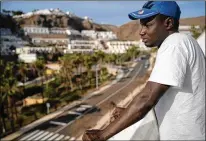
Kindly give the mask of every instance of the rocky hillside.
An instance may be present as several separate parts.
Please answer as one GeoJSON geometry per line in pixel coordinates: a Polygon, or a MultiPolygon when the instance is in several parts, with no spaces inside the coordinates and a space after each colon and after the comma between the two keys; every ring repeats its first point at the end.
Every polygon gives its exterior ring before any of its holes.
{"type": "Polygon", "coordinates": [[[79,31],[83,30],[87,30],[106,31],[111,31],[115,32],[116,31],[118,27],[117,26],[101,24],[96,23],[87,17],[88,18],[82,18],[75,15],[73,13],[67,12],[66,13],[58,9],[45,9],[43,10],[38,10],[24,14],[20,15],[14,16],[13,17],[9,15],[3,14],[0,13],[0,21],[4,21],[2,22],[0,22],[0,27],[5,28],[9,28],[13,30],[11,31],[17,31],[21,26],[21,28],[25,26],[32,26],[49,27],[47,28],[55,27],[66,28],[75,29],[79,31]],[[16,27],[16,29],[13,28],[16,27]]]}
{"type": "Polygon", "coordinates": [[[205,26],[205,16],[201,16],[199,17],[189,18],[181,19],[180,21],[180,25],[196,25],[205,26]]]}
{"type": "Polygon", "coordinates": [[[28,26],[38,26],[51,28],[52,27],[69,28],[79,30],[79,31],[83,30],[87,30],[106,31],[114,31],[118,28],[116,26],[108,25],[103,25],[95,23],[90,19],[88,18],[84,19],[73,14],[64,13],[64,12],[58,9],[51,10],[47,9],[43,10],[39,10],[34,12],[30,12],[23,15],[18,16],[14,16],[14,18],[16,21],[21,27],[28,26]]]}

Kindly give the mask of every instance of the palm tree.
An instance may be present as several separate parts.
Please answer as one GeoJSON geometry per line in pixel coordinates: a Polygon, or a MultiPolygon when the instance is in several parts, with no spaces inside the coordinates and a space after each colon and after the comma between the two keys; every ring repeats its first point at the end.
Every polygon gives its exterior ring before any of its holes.
{"type": "Polygon", "coordinates": [[[116,55],[114,54],[109,54],[105,55],[104,61],[109,64],[115,64],[116,59],[116,55]]]}
{"type": "Polygon", "coordinates": [[[140,50],[139,52],[139,47],[133,46],[129,48],[126,52],[126,55],[127,53],[130,57],[131,55],[131,59],[133,62],[135,58],[138,54],[139,56],[140,50]]]}
{"type": "Polygon", "coordinates": [[[95,52],[94,55],[96,57],[98,65],[99,63],[100,65],[101,66],[104,60],[105,56],[106,56],[104,52],[99,50],[100,51],[95,52]]]}
{"type": "Polygon", "coordinates": [[[62,79],[64,83],[66,86],[68,92],[68,88],[70,87],[72,92],[74,89],[72,80],[73,74],[73,72],[74,64],[73,64],[71,59],[72,59],[71,55],[66,55],[60,59],[60,62],[62,66],[59,74],[60,74],[61,81],[62,79]]]}
{"type": "Polygon", "coordinates": [[[4,87],[5,81],[6,79],[5,74],[5,70],[4,72],[5,66],[3,65],[5,65],[3,61],[1,59],[0,61],[0,81],[1,79],[0,87],[1,91],[0,92],[0,115],[2,116],[0,116],[2,124],[1,125],[2,129],[2,133],[4,133],[6,129],[5,115],[6,115],[4,108],[5,98],[3,100],[4,95],[5,95],[2,90],[4,87]]]}
{"type": "Polygon", "coordinates": [[[41,78],[42,91],[41,96],[42,94],[43,104],[44,102],[43,87],[44,83],[43,85],[44,80],[45,76],[44,78],[45,65],[45,61],[41,58],[39,58],[34,64],[34,65],[37,70],[39,78],[40,76],[41,78]]]}
{"type": "Polygon", "coordinates": [[[14,124],[14,120],[18,118],[17,116],[17,112],[16,115],[15,113],[16,117],[14,117],[14,108],[15,106],[14,95],[21,91],[19,89],[17,86],[17,81],[14,75],[14,68],[13,70],[14,64],[11,62],[7,63],[6,64],[6,65],[3,71],[2,72],[1,77],[2,79],[1,88],[2,100],[1,98],[2,103],[6,104],[7,102],[7,106],[9,113],[9,118],[11,122],[11,127],[13,132],[15,129],[14,124]]]}
{"type": "Polygon", "coordinates": [[[82,77],[81,79],[82,73],[82,67],[84,62],[83,57],[84,56],[80,53],[76,54],[74,54],[71,60],[73,65],[75,66],[78,78],[77,76],[77,85],[79,85],[79,89],[82,90],[82,77]]]}
{"type": "Polygon", "coordinates": [[[190,31],[191,32],[193,37],[196,39],[201,35],[200,29],[199,31],[194,25],[192,25],[190,31]]]}
{"type": "Polygon", "coordinates": [[[91,86],[92,72],[92,66],[94,61],[91,55],[84,55],[83,60],[85,61],[83,61],[85,68],[86,66],[87,72],[87,76],[89,80],[89,85],[91,86]]]}
{"type": "Polygon", "coordinates": [[[23,82],[23,94],[24,96],[25,88],[25,84],[27,77],[26,73],[27,75],[27,66],[23,63],[21,62],[19,65],[19,69],[18,70],[21,77],[21,82],[23,82]]]}
{"type": "Polygon", "coordinates": [[[98,82],[99,84],[98,79],[99,79],[98,74],[98,67],[99,65],[101,69],[101,67],[105,56],[105,53],[101,51],[98,51],[94,53],[93,56],[94,60],[93,58],[95,64],[96,70],[96,89],[100,88],[97,86],[99,85],[98,82]]]}

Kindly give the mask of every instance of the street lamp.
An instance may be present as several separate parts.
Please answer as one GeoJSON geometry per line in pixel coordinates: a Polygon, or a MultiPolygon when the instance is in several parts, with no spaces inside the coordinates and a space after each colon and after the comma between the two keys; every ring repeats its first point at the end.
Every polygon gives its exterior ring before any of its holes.
{"type": "Polygon", "coordinates": [[[98,65],[97,63],[95,67],[96,71],[96,89],[98,89],[98,65]]]}

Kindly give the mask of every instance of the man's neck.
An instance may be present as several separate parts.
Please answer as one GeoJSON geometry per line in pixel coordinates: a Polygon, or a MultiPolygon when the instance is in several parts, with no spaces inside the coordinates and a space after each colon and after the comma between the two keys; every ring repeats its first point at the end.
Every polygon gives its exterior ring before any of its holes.
{"type": "Polygon", "coordinates": [[[178,31],[169,31],[167,35],[166,37],[165,35],[165,37],[162,41],[157,47],[159,49],[161,45],[167,37],[174,33],[178,33],[180,31],[176,30],[178,31]]]}

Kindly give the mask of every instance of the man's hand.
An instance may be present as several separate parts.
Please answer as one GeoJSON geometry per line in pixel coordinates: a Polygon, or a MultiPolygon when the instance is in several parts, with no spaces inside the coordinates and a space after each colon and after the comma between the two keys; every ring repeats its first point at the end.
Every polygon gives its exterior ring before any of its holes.
{"type": "Polygon", "coordinates": [[[110,124],[112,122],[120,116],[120,113],[126,108],[120,107],[118,107],[112,100],[111,105],[115,108],[113,112],[112,111],[112,116],[110,118],[110,124]]]}
{"type": "Polygon", "coordinates": [[[102,132],[104,130],[93,129],[91,130],[86,130],[82,138],[83,141],[103,141],[102,132]]]}

